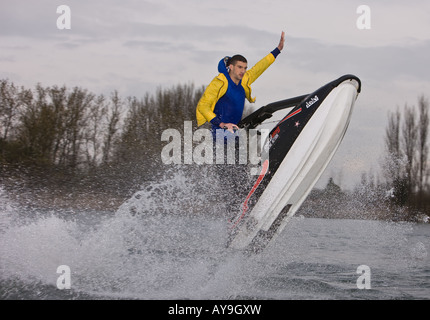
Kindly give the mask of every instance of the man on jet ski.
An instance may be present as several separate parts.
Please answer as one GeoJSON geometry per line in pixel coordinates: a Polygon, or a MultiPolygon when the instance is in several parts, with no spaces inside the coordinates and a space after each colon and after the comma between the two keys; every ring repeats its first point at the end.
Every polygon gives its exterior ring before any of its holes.
{"type": "MultiPolygon", "coordinates": [[[[224,144],[228,141],[230,137],[234,137],[233,141],[237,142],[238,140],[234,132],[235,129],[239,129],[237,125],[242,117],[246,98],[249,102],[253,103],[256,99],[251,96],[251,85],[275,60],[284,47],[285,37],[285,33],[282,31],[278,46],[270,53],[258,62],[255,66],[248,70],[247,60],[242,55],[237,55],[221,59],[218,66],[219,75],[214,78],[206,89],[197,106],[196,114],[198,127],[207,122],[211,122],[214,141],[224,148],[224,144]],[[216,139],[221,131],[220,139],[216,139]]],[[[219,157],[224,157],[224,164],[215,166],[222,187],[221,194],[218,198],[221,202],[227,204],[227,211],[231,213],[236,212],[238,205],[242,198],[241,192],[245,190],[242,186],[248,177],[246,167],[242,165],[237,165],[230,166],[225,163],[232,163],[226,160],[225,153],[219,157]]],[[[214,142],[214,154],[219,151],[214,142]]],[[[236,153],[240,151],[237,143],[236,143],[236,153]]]]}
{"type": "Polygon", "coordinates": [[[205,91],[197,106],[196,114],[198,127],[207,122],[211,123],[215,138],[216,129],[225,129],[231,132],[238,128],[237,125],[242,117],[245,102],[245,98],[252,103],[256,101],[251,95],[251,85],[275,60],[284,47],[285,37],[285,33],[282,31],[280,41],[277,47],[270,53],[261,60],[251,69],[247,71],[247,61],[243,56],[237,55],[221,59],[218,66],[219,75],[214,78],[208,86],[205,91]]]}

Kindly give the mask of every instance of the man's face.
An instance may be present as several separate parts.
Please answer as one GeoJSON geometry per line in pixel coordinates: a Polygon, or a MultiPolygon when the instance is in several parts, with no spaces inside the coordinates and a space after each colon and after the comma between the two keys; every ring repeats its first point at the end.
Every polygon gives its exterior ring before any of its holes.
{"type": "Polygon", "coordinates": [[[243,77],[247,69],[247,63],[239,61],[235,61],[237,62],[233,65],[232,63],[229,67],[230,69],[229,74],[232,80],[236,82],[240,81],[243,77]]]}

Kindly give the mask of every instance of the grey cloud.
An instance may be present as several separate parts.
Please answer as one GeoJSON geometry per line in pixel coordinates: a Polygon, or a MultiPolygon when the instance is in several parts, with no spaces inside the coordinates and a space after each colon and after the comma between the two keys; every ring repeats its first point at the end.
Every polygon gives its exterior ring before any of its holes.
{"type": "Polygon", "coordinates": [[[430,52],[430,40],[414,46],[396,46],[370,47],[363,48],[361,47],[341,45],[329,45],[321,43],[315,40],[303,39],[292,39],[290,42],[289,56],[292,61],[301,68],[317,72],[336,72],[340,73],[347,72],[359,72],[375,80],[389,80],[396,77],[405,75],[414,77],[425,80],[429,77],[430,68],[428,62],[428,56],[430,52]]]}
{"type": "Polygon", "coordinates": [[[133,40],[123,42],[123,46],[131,48],[141,48],[150,51],[155,52],[162,51],[169,52],[186,51],[190,51],[194,49],[193,45],[189,43],[181,43],[177,44],[167,41],[133,40]]]}

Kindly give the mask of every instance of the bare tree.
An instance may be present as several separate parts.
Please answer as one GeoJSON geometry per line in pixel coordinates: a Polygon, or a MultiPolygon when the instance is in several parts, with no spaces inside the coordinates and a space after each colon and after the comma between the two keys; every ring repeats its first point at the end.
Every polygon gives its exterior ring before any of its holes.
{"type": "Polygon", "coordinates": [[[55,115],[52,108],[48,101],[48,90],[39,84],[37,84],[35,92],[35,97],[28,95],[25,101],[25,107],[21,116],[21,122],[19,130],[19,139],[29,158],[39,163],[50,164],[52,146],[55,140],[55,115]]]}
{"type": "Polygon", "coordinates": [[[407,186],[408,194],[411,194],[416,186],[416,178],[417,168],[416,163],[417,141],[418,135],[416,125],[416,115],[413,107],[408,107],[406,104],[404,112],[404,121],[402,133],[403,133],[403,145],[404,153],[406,158],[405,169],[405,178],[407,182],[407,186]]]}
{"type": "Polygon", "coordinates": [[[101,147],[103,143],[102,135],[104,134],[103,125],[102,127],[103,120],[106,115],[107,107],[105,102],[105,98],[103,95],[99,95],[96,99],[91,105],[88,111],[87,122],[87,129],[85,134],[86,148],[85,152],[86,154],[87,164],[90,168],[94,170],[99,163],[99,157],[101,154],[101,147]]]}
{"type": "Polygon", "coordinates": [[[95,96],[85,90],[76,87],[68,94],[64,122],[63,122],[65,126],[62,149],[60,156],[59,163],[64,166],[66,166],[73,170],[77,169],[82,153],[81,147],[85,139],[85,128],[87,123],[86,112],[91,104],[95,96]]]}
{"type": "Polygon", "coordinates": [[[422,95],[418,102],[419,115],[418,124],[418,190],[420,195],[422,195],[424,191],[425,186],[427,182],[427,171],[428,149],[427,141],[428,139],[429,115],[429,102],[422,95]]]}
{"type": "Polygon", "coordinates": [[[395,181],[399,181],[401,174],[401,162],[402,156],[400,148],[400,125],[401,115],[399,109],[397,109],[396,112],[389,112],[388,117],[388,123],[385,132],[385,139],[386,153],[385,157],[384,168],[385,175],[387,179],[391,184],[395,181]]]}
{"type": "Polygon", "coordinates": [[[59,151],[64,139],[65,126],[64,122],[67,102],[67,90],[65,86],[61,87],[61,88],[55,86],[48,89],[48,93],[50,97],[53,111],[54,118],[53,123],[54,137],[54,141],[51,152],[52,152],[52,163],[56,163],[58,156],[59,151]]]}
{"type": "Polygon", "coordinates": [[[18,88],[12,83],[7,80],[0,80],[0,124],[2,131],[1,137],[3,140],[7,140],[10,132],[14,127],[14,123],[17,119],[19,113],[20,101],[18,97],[19,93],[18,88]]]}
{"type": "Polygon", "coordinates": [[[108,121],[107,126],[103,151],[103,163],[106,164],[110,160],[110,156],[112,151],[113,141],[119,129],[119,124],[123,107],[123,104],[116,90],[111,94],[111,107],[109,111],[109,115],[107,121],[108,121]]]}

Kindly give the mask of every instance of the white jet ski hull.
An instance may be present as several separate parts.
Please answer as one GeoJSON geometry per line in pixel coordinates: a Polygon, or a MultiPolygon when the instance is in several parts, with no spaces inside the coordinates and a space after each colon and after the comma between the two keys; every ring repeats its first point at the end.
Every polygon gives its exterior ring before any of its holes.
{"type": "Polygon", "coordinates": [[[280,234],[289,220],[297,211],[323,173],[341,143],[349,124],[354,104],[361,88],[360,80],[354,76],[344,76],[311,94],[286,116],[272,131],[266,140],[264,147],[269,153],[269,157],[262,164],[262,171],[244,202],[239,215],[231,221],[230,228],[231,236],[229,247],[237,249],[249,249],[257,252],[262,249],[280,234]],[[279,151],[275,148],[282,149],[282,135],[285,135],[286,143],[291,143],[284,158],[280,160],[272,157],[279,157],[279,151]],[[288,134],[294,135],[294,127],[298,128],[303,125],[293,142],[289,141],[288,134]],[[281,163],[275,164],[276,168],[269,167],[272,161],[281,163]],[[259,198],[257,193],[258,188],[265,188],[260,193],[259,198]],[[250,204],[253,197],[258,197],[254,200],[254,204],[250,204]]]}

